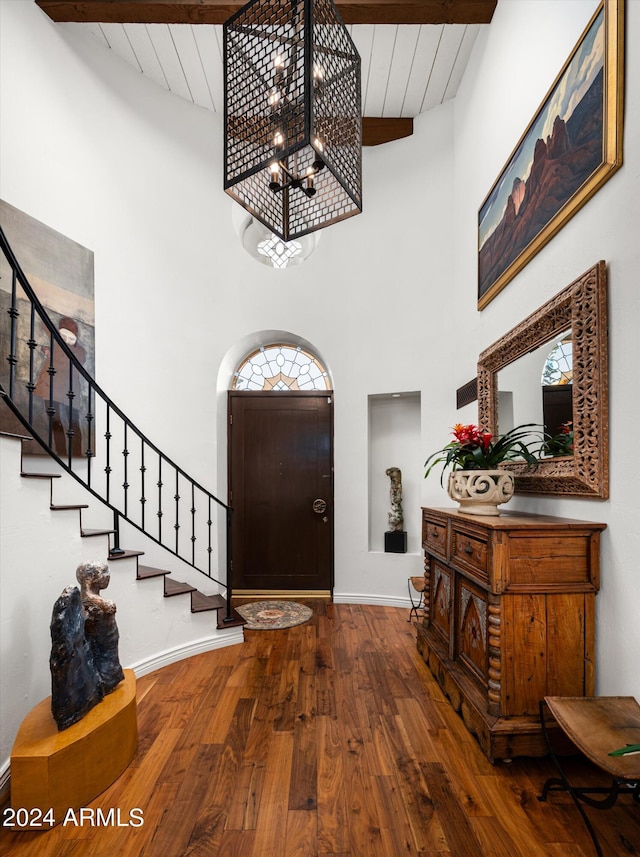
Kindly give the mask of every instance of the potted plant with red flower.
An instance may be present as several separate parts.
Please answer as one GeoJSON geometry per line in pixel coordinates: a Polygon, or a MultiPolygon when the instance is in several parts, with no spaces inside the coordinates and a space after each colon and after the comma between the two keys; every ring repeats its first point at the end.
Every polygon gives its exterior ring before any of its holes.
{"type": "Polygon", "coordinates": [[[510,472],[499,467],[503,462],[524,460],[532,469],[538,464],[539,441],[535,439],[536,453],[531,450],[532,438],[537,438],[536,424],[525,424],[496,437],[486,430],[472,424],[457,424],[452,428],[453,440],[429,457],[425,463],[425,479],[437,464],[442,463],[441,485],[447,468],[451,468],[447,487],[449,496],[460,504],[462,511],[480,515],[498,515],[497,505],[509,501],[514,491],[514,478],[510,472]]]}

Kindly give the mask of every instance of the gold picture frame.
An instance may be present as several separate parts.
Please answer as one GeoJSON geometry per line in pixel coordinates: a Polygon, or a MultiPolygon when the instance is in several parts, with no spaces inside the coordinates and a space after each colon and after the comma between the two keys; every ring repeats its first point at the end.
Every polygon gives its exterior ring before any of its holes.
{"type": "Polygon", "coordinates": [[[623,153],[624,29],[624,0],[602,0],[579,40],[479,209],[478,220],[478,309],[483,310],[499,293],[560,230],[614,173],[622,164],[623,153]],[[583,71],[589,65],[589,76],[583,71]]]}

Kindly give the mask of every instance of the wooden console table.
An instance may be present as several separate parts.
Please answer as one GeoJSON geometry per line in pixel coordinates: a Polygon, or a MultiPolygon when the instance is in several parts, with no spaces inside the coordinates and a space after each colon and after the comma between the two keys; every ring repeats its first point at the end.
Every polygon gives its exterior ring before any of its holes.
{"type": "Polygon", "coordinates": [[[581,697],[575,698],[547,697],[540,704],[540,718],[551,756],[559,772],[559,777],[550,778],[545,782],[539,801],[546,801],[549,791],[558,790],[568,791],[582,815],[599,857],[603,855],[598,839],[589,819],[583,808],[582,803],[601,809],[612,807],[619,796],[625,794],[640,804],[640,706],[634,697],[581,697]],[[586,788],[573,786],[567,778],[548,732],[547,720],[545,716],[545,703],[556,722],[581,753],[612,778],[610,787],[586,788]],[[592,793],[605,796],[599,799],[591,797],[592,793]],[[634,752],[626,752],[628,747],[634,752]]]}
{"type": "Polygon", "coordinates": [[[539,702],[546,696],[591,696],[594,692],[594,653],[595,597],[599,587],[599,538],[606,524],[512,512],[493,517],[472,516],[453,509],[423,508],[423,546],[425,553],[424,621],[416,623],[418,649],[439,683],[490,760],[520,756],[542,756],[548,753],[539,718],[539,702]]]}

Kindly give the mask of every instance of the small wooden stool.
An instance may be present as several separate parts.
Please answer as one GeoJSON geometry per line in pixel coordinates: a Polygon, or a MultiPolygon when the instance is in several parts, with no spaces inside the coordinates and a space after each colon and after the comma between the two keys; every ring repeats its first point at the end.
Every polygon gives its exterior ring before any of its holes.
{"type": "Polygon", "coordinates": [[[538,800],[545,801],[550,790],[563,790],[568,792],[582,815],[599,857],[604,856],[594,830],[583,808],[582,803],[604,810],[614,805],[619,795],[628,795],[640,804],[640,753],[635,751],[618,755],[610,754],[632,745],[640,745],[640,706],[634,697],[546,697],[540,703],[540,717],[543,731],[551,756],[561,777],[547,779],[538,800]],[[545,702],[554,719],[580,752],[613,778],[610,787],[592,788],[575,787],[568,781],[558,757],[554,751],[545,719],[545,702]],[[605,795],[600,799],[591,798],[591,794],[605,795]]]}
{"type": "Polygon", "coordinates": [[[424,600],[425,582],[424,576],[419,577],[409,577],[408,582],[409,597],[412,605],[408,621],[411,622],[413,615],[418,621],[419,615],[419,611],[423,609],[424,600]],[[415,593],[418,593],[418,601],[415,600],[415,593]]]}

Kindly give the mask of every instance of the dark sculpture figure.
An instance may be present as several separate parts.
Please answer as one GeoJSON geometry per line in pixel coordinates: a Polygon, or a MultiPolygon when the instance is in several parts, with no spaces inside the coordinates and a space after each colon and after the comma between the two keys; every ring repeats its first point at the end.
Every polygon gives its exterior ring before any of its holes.
{"type": "Polygon", "coordinates": [[[119,634],[115,618],[116,606],[114,602],[100,597],[100,591],[109,585],[110,577],[109,569],[106,562],[87,562],[78,566],[76,576],[81,588],[81,598],[85,620],[84,631],[93,659],[94,666],[105,695],[111,692],[125,677],[119,661],[118,648],[119,634]]]}
{"type": "Polygon", "coordinates": [[[59,730],[64,730],[81,719],[94,706],[102,700],[104,694],[94,667],[90,648],[85,636],[84,625],[84,615],[79,591],[77,587],[67,587],[55,603],[50,627],[52,640],[50,663],[52,678],[52,714],[59,730]]]}
{"type": "Polygon", "coordinates": [[[81,588],[67,587],[55,603],[50,627],[52,642],[50,661],[52,680],[52,713],[59,730],[64,730],[80,720],[125,678],[119,661],[118,650],[119,634],[115,619],[116,607],[114,602],[100,597],[100,591],[108,586],[110,580],[108,565],[103,562],[86,562],[77,567],[76,576],[81,588]]]}

